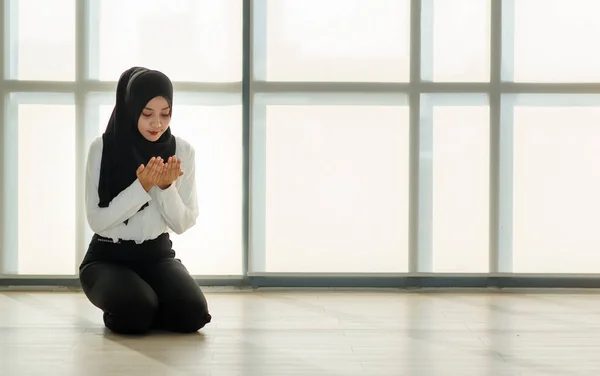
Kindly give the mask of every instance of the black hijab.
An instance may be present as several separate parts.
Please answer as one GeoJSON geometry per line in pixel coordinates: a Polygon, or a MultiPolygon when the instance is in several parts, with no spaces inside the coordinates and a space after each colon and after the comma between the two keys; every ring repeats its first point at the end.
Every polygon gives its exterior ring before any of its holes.
{"type": "Polygon", "coordinates": [[[103,136],[103,149],[98,191],[100,207],[107,207],[112,199],[137,179],[136,170],[142,164],[146,165],[152,157],[162,157],[165,161],[176,152],[176,143],[169,127],[156,142],[151,142],[145,139],[138,130],[138,120],[143,109],[150,100],[158,96],[164,97],[171,108],[169,113],[172,114],[173,87],[168,77],[160,72],[141,67],[132,67],[122,74],[117,85],[116,96],[116,103],[103,136]]]}

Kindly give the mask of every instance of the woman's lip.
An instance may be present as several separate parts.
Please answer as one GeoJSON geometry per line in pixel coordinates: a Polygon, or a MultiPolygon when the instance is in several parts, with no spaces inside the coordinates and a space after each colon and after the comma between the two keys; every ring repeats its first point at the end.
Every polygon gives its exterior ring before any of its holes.
{"type": "Polygon", "coordinates": [[[148,132],[152,135],[156,135],[160,132],[156,131],[150,131],[148,132]]]}

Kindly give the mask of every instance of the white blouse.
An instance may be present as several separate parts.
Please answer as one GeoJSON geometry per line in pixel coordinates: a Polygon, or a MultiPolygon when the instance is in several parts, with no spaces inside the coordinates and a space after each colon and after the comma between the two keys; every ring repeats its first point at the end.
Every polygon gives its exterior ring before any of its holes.
{"type": "Polygon", "coordinates": [[[185,175],[180,177],[168,188],[163,190],[155,186],[147,193],[137,179],[112,200],[106,208],[98,207],[99,201],[98,188],[103,146],[103,137],[97,137],[90,146],[87,162],[85,194],[87,221],[92,231],[115,242],[119,240],[133,240],[140,243],[146,240],[155,239],[163,233],[169,231],[181,234],[195,225],[198,214],[198,208],[195,175],[195,150],[188,142],[176,136],[176,155],[182,159],[181,167],[185,175]],[[147,202],[148,206],[142,211],[137,211],[147,202]],[[128,219],[128,224],[123,222],[128,219]]]}

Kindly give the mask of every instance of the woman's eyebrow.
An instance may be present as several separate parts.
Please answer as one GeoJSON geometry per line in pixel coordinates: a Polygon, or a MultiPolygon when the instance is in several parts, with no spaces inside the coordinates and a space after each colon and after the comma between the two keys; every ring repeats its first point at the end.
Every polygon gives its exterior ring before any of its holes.
{"type": "MultiPolygon", "coordinates": [[[[153,109],[148,107],[144,107],[145,110],[154,111],[153,109]]],[[[162,111],[170,109],[170,107],[166,107],[161,110],[162,111]]]]}
{"type": "Polygon", "coordinates": [[[153,109],[148,107],[144,107],[144,110],[155,111],[153,109]]]}

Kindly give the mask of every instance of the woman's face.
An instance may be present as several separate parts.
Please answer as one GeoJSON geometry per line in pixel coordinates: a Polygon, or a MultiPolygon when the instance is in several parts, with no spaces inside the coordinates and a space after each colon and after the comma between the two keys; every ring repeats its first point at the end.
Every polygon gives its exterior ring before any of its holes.
{"type": "Polygon", "coordinates": [[[169,127],[171,119],[171,110],[166,99],[162,97],[155,97],[147,103],[139,117],[138,124],[138,129],[139,131],[145,139],[151,142],[156,142],[169,127]]]}

